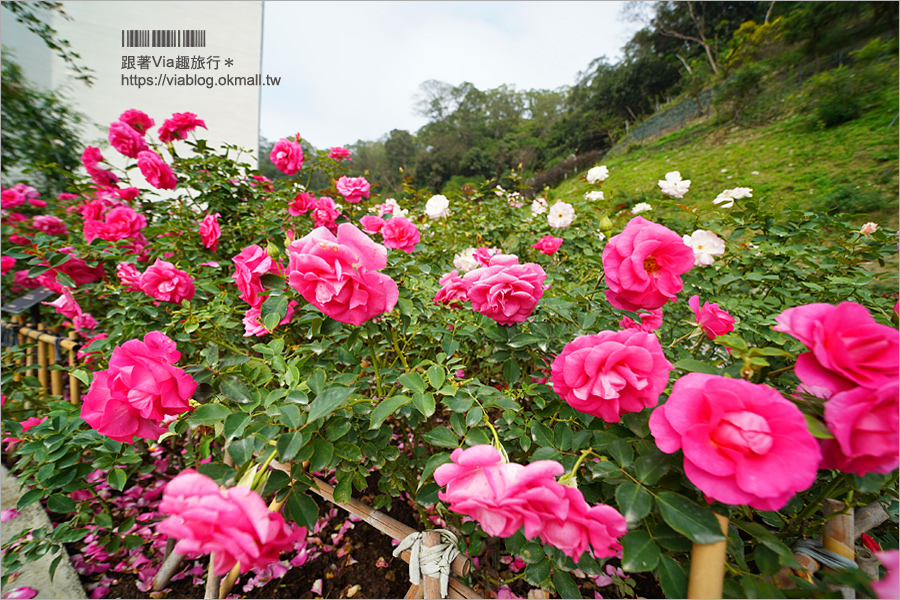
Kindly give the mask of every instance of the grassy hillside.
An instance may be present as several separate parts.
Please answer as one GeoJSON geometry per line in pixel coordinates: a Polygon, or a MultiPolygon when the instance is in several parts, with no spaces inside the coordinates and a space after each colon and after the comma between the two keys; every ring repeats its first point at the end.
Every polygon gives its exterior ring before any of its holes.
{"type": "MultiPolygon", "coordinates": [[[[676,201],[659,193],[657,183],[667,172],[676,170],[693,183],[683,202],[691,206],[710,202],[722,190],[739,186],[752,188],[754,197],[782,205],[789,204],[809,210],[848,212],[854,222],[877,221],[883,226],[898,227],[898,111],[897,62],[895,58],[836,72],[843,83],[834,83],[836,73],[830,72],[798,88],[795,82],[772,83],[757,103],[756,117],[737,124],[726,107],[713,108],[706,118],[693,121],[681,130],[639,143],[615,148],[602,161],[610,170],[610,178],[601,186],[611,206],[648,202],[657,210],[673,209],[676,201]],[[823,95],[847,85],[857,85],[866,78],[868,89],[844,95],[861,104],[859,117],[827,128],[822,121],[823,95]],[[873,90],[872,71],[879,75],[873,90]]],[[[564,197],[587,190],[583,175],[560,184],[551,197],[564,197]]]]}

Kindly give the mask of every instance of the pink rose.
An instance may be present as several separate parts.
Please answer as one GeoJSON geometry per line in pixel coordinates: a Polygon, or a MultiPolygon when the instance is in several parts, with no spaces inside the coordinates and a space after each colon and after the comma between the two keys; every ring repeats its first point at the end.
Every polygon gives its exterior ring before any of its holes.
{"type": "Polygon", "coordinates": [[[270,154],[270,160],[280,171],[289,176],[296,174],[301,168],[304,161],[304,155],[301,146],[296,140],[285,139],[281,139],[275,143],[270,154]]]}
{"type": "Polygon", "coordinates": [[[101,152],[98,148],[91,146],[87,146],[83,152],[81,157],[82,163],[87,170],[94,168],[103,160],[101,152]]]}
{"type": "Polygon", "coordinates": [[[359,203],[363,197],[369,198],[370,192],[370,183],[363,177],[351,177],[343,176],[337,181],[336,186],[338,192],[342,194],[347,202],[352,204],[359,203]]]}
{"type": "Polygon", "coordinates": [[[662,309],[654,309],[648,312],[643,312],[639,313],[640,321],[640,325],[628,316],[623,316],[619,322],[619,327],[623,329],[635,329],[649,333],[655,331],[660,327],[663,320],[662,309]]]}
{"type": "Polygon", "coordinates": [[[480,247],[473,250],[472,258],[480,264],[480,265],[485,267],[490,265],[493,256],[501,254],[501,250],[497,248],[480,247]]]}
{"type": "Polygon", "coordinates": [[[701,309],[699,303],[699,295],[694,295],[689,299],[688,303],[695,315],[697,323],[709,340],[713,340],[718,336],[726,334],[734,330],[734,325],[735,319],[726,311],[720,309],[717,304],[711,304],[706,301],[701,309]]]}
{"type": "Polygon", "coordinates": [[[34,198],[32,198],[28,200],[28,204],[35,207],[40,208],[44,208],[48,206],[48,203],[42,200],[34,198]]]}
{"type": "Polygon", "coordinates": [[[878,598],[885,599],[892,599],[900,597],[900,550],[895,549],[875,553],[876,557],[885,567],[887,572],[883,579],[871,584],[878,598]]]}
{"type": "Polygon", "coordinates": [[[3,189],[0,193],[0,208],[7,210],[21,205],[25,203],[26,199],[23,195],[11,189],[3,189]]]}
{"type": "Polygon", "coordinates": [[[667,402],[653,411],[648,425],[660,450],[669,454],[683,449],[685,474],[708,498],[728,504],[748,505],[759,510],[779,511],[798,492],[809,488],[815,481],[821,454],[817,441],[808,431],[804,416],[795,405],[769,386],[708,374],[690,373],[677,380],[667,402]]]}
{"type": "Polygon", "coordinates": [[[659,342],[653,334],[634,329],[620,331],[602,331],[597,334],[580,336],[566,345],[551,365],[551,381],[555,392],[577,410],[600,418],[609,423],[619,422],[623,414],[640,411],[647,407],[655,406],[668,383],[669,375],[673,367],[665,357],[659,342]]]}
{"type": "Polygon", "coordinates": [[[351,151],[344,147],[332,147],[329,152],[328,157],[333,159],[339,162],[345,159],[352,161],[352,158],[350,158],[351,151]]]}
{"type": "Polygon", "coordinates": [[[119,278],[125,288],[134,291],[141,291],[140,282],[142,274],[132,263],[122,262],[117,265],[116,269],[118,278],[119,278]]]}
{"type": "Polygon", "coordinates": [[[454,269],[440,278],[439,283],[442,287],[434,297],[433,302],[436,304],[443,304],[452,309],[457,309],[462,308],[464,302],[468,301],[468,297],[465,283],[459,275],[458,271],[454,269]]]}
{"type": "Polygon", "coordinates": [[[154,126],[154,120],[142,111],[135,109],[129,109],[122,113],[119,118],[119,121],[128,125],[143,136],[148,130],[154,126]]]}
{"type": "Polygon", "coordinates": [[[89,168],[87,171],[95,185],[101,188],[116,188],[119,181],[119,177],[111,171],[97,168],[89,168]]]}
{"type": "Polygon", "coordinates": [[[3,256],[0,259],[0,274],[4,275],[8,273],[12,269],[13,269],[16,262],[15,258],[8,256],[3,256]]]}
{"type": "Polygon", "coordinates": [[[138,237],[147,224],[145,216],[139,214],[128,206],[118,206],[107,212],[102,222],[90,219],[85,220],[83,234],[86,241],[90,242],[97,238],[112,242],[127,239],[133,239],[138,237]]]}
{"type": "Polygon", "coordinates": [[[20,235],[16,234],[12,234],[9,238],[10,242],[17,245],[28,246],[32,244],[31,238],[33,234],[20,235]]]}
{"type": "Polygon", "coordinates": [[[82,313],[82,310],[68,288],[63,288],[63,294],[54,301],[52,302],[42,302],[42,304],[55,307],[56,312],[70,319],[73,319],[82,313]]]}
{"type": "Polygon", "coordinates": [[[552,516],[544,520],[540,540],[555,547],[577,562],[590,545],[596,558],[607,558],[615,556],[623,549],[618,539],[627,533],[626,519],[616,509],[607,505],[601,504],[591,507],[585,500],[582,493],[578,489],[562,485],[558,485],[564,494],[563,498],[568,505],[567,512],[551,512],[552,516]]]}
{"type": "Polygon", "coordinates": [[[299,216],[315,208],[316,206],[316,200],[312,193],[305,192],[301,192],[293,199],[288,208],[288,211],[291,216],[299,216]]]}
{"type": "Polygon", "coordinates": [[[401,250],[407,253],[412,253],[420,239],[419,231],[415,225],[405,217],[394,216],[385,222],[381,230],[384,246],[388,248],[401,250]]]}
{"type": "Polygon", "coordinates": [[[173,190],[176,188],[178,181],[171,168],[158,154],[152,151],[144,151],[139,153],[137,163],[141,172],[150,184],[159,189],[168,189],[173,190]]]}
{"type": "Polygon", "coordinates": [[[386,266],[388,252],[349,222],[337,226],[337,237],[324,227],[318,227],[310,233],[289,245],[290,260],[288,269],[290,286],[317,308],[330,317],[343,323],[358,325],[372,318],[391,311],[399,298],[399,291],[395,282],[388,276],[378,272],[386,266]]]}
{"type": "Polygon", "coordinates": [[[547,275],[540,266],[534,263],[516,264],[492,259],[491,266],[483,267],[469,272],[462,278],[466,285],[468,299],[472,302],[473,310],[485,315],[502,325],[524,322],[531,314],[544,293],[543,283],[547,275]]]}
{"type": "MultiPolygon", "coordinates": [[[[258,305],[249,307],[242,321],[245,327],[244,337],[261,336],[267,335],[270,333],[260,321],[261,311],[261,302],[258,305]]],[[[297,302],[293,300],[289,302],[287,311],[285,316],[279,323],[279,325],[285,325],[291,321],[297,302]]]]}
{"type": "Polygon", "coordinates": [[[115,194],[122,200],[126,202],[130,202],[136,198],[140,193],[140,189],[133,187],[129,187],[127,188],[119,189],[115,190],[115,194]]]}
{"type": "Polygon", "coordinates": [[[84,398],[81,415],[88,424],[100,433],[122,443],[132,443],[135,436],[154,440],[168,430],[160,424],[166,418],[191,410],[189,401],[198,387],[192,377],[174,365],[180,358],[175,342],[157,330],[145,334],[144,340],[130,340],[113,350],[107,370],[96,373],[90,389],[84,398]]]}
{"type": "Polygon", "coordinates": [[[216,252],[218,243],[220,237],[221,231],[218,221],[221,213],[216,213],[213,215],[206,215],[200,225],[199,231],[204,247],[212,250],[212,252],[216,252]]]}
{"type": "Polygon", "coordinates": [[[896,381],[875,389],[858,387],[835,394],[824,403],[825,424],[836,438],[822,441],[823,460],[820,468],[835,469],[863,476],[869,473],[887,474],[897,469],[900,462],[898,451],[900,440],[898,433],[898,415],[900,411],[898,400],[898,386],[896,381]]]}
{"type": "Polygon", "coordinates": [[[186,300],[191,300],[196,292],[192,278],[184,271],[178,269],[171,263],[157,258],[154,264],[147,268],[141,277],[140,284],[141,290],[147,295],[159,301],[180,304],[186,300]]]}
{"type": "Polygon", "coordinates": [[[95,362],[95,360],[101,353],[101,351],[89,351],[90,346],[96,341],[107,339],[107,333],[101,333],[85,341],[77,352],[77,358],[83,361],[85,365],[90,365],[95,362]]]}
{"type": "Polygon", "coordinates": [[[28,275],[29,270],[27,269],[15,271],[13,284],[22,287],[20,288],[34,289],[42,285],[37,278],[29,278],[28,275]]]}
{"type": "Polygon", "coordinates": [[[170,119],[165,120],[158,130],[159,139],[164,143],[169,143],[176,140],[182,140],[186,139],[188,133],[192,131],[197,127],[201,127],[206,128],[205,122],[197,117],[195,113],[186,112],[184,113],[174,113],[170,119]]]}
{"type": "Polygon", "coordinates": [[[266,274],[280,274],[280,267],[268,254],[266,250],[255,244],[243,249],[243,251],[232,259],[235,265],[235,271],[232,276],[241,294],[240,298],[252,306],[259,306],[263,300],[261,296],[266,291],[261,281],[261,277],[266,274]]]}
{"type": "Polygon", "coordinates": [[[609,288],[606,292],[607,299],[616,308],[633,311],[643,308],[649,310],[660,308],[668,301],[674,301],[683,284],[680,276],[694,266],[694,251],[684,244],[682,238],[667,228],[638,216],[631,219],[622,232],[609,240],[602,254],[602,259],[606,282],[609,288]]]}
{"type": "Polygon", "coordinates": [[[108,137],[110,144],[119,152],[125,156],[131,158],[137,158],[139,153],[147,150],[148,152],[149,148],[141,133],[129,125],[118,121],[111,124],[109,128],[108,137]]]}
{"type": "Polygon", "coordinates": [[[545,235],[536,243],[531,246],[546,255],[551,255],[555,254],[563,242],[563,238],[557,238],[551,235],[545,235]]]}
{"type": "Polygon", "coordinates": [[[890,383],[897,385],[900,368],[898,356],[900,345],[900,333],[891,327],[877,323],[863,306],[849,301],[836,306],[821,303],[804,305],[786,310],[775,319],[779,323],[772,329],[787,333],[802,342],[810,351],[798,356],[795,368],[796,375],[804,384],[828,388],[835,392],[847,390],[860,386],[876,389],[890,383]]]}
{"type": "Polygon", "coordinates": [[[324,196],[316,200],[316,205],[311,214],[314,221],[315,227],[326,227],[332,230],[336,227],[336,219],[341,214],[332,198],[324,196]]]}
{"type": "Polygon", "coordinates": [[[94,317],[89,313],[80,313],[73,319],[72,326],[73,328],[83,333],[86,331],[92,331],[97,328],[98,323],[94,317]]]}
{"type": "Polygon", "coordinates": [[[280,553],[292,550],[296,540],[306,535],[305,528],[293,529],[279,513],[268,510],[266,503],[256,492],[247,487],[234,487],[223,490],[211,479],[188,468],[166,485],[159,508],[160,512],[170,516],[157,525],[157,532],[179,539],[173,550],[180,554],[199,556],[212,553],[213,559],[213,570],[216,575],[226,575],[238,562],[242,574],[254,569],[262,569],[279,560],[280,553]]]}
{"type": "MultiPolygon", "coordinates": [[[[44,274],[49,278],[55,281],[57,272],[65,273],[72,279],[76,287],[101,279],[104,275],[104,270],[101,263],[94,267],[88,267],[84,260],[75,256],[71,247],[61,249],[61,252],[71,255],[70,259],[58,266],[50,269],[44,274]]],[[[41,284],[49,287],[45,282],[41,284]]]]}
{"type": "Polygon", "coordinates": [[[375,234],[380,232],[385,225],[386,221],[380,217],[373,215],[367,215],[360,218],[360,223],[363,227],[363,231],[370,234],[375,234]]]}
{"type": "Polygon", "coordinates": [[[57,217],[50,215],[40,215],[34,217],[33,224],[36,229],[50,235],[67,235],[68,233],[65,223],[57,217]]]}

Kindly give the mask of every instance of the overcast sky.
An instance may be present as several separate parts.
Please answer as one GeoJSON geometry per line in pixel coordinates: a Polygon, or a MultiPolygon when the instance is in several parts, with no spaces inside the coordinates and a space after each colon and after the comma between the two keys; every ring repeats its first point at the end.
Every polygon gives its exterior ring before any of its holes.
{"type": "Polygon", "coordinates": [[[605,55],[612,64],[621,60],[621,49],[640,26],[622,20],[620,14],[623,2],[503,1],[288,2],[265,2],[264,17],[263,75],[282,77],[280,86],[262,88],[261,135],[272,140],[298,133],[318,148],[352,144],[358,140],[376,140],[394,128],[414,132],[428,121],[414,113],[415,98],[421,83],[432,78],[455,86],[467,80],[483,91],[508,83],[518,89],[553,89],[574,83],[578,72],[586,69],[592,59],[605,55]]]}

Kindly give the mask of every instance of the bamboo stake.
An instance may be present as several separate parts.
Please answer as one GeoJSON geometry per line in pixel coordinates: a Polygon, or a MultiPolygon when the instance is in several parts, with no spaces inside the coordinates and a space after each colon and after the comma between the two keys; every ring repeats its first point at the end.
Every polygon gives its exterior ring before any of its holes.
{"type": "Polygon", "coordinates": [[[723,534],[726,539],[712,544],[693,544],[687,597],[691,599],[722,599],[727,543],[728,526],[729,518],[716,514],[723,534]]]}
{"type": "Polygon", "coordinates": [[[217,593],[219,586],[219,576],[215,575],[214,570],[214,558],[213,553],[210,553],[209,558],[209,564],[208,575],[206,583],[204,598],[206,600],[211,600],[217,598],[217,593]]]}
{"type": "MultiPolygon", "coordinates": [[[[854,510],[852,506],[845,510],[845,505],[840,501],[826,498],[823,502],[823,508],[826,520],[823,530],[823,544],[824,548],[851,560],[855,560],[854,545],[855,536],[854,515],[854,510]]],[[[845,599],[855,599],[855,590],[848,586],[842,586],[838,588],[845,599]]]]}
{"type": "Polygon", "coordinates": [[[48,386],[48,370],[47,372],[48,362],[46,343],[40,339],[44,335],[43,333],[44,325],[39,323],[37,327],[40,334],[37,340],[37,356],[39,368],[38,377],[40,384],[41,393],[46,393],[48,386]]]}
{"type": "Polygon", "coordinates": [[[889,516],[882,506],[880,502],[874,502],[854,512],[854,534],[855,538],[859,537],[864,533],[888,520],[889,516]]]}
{"type": "MultiPolygon", "coordinates": [[[[428,599],[441,599],[441,588],[439,579],[422,573],[424,586],[424,594],[423,598],[428,599]]],[[[433,547],[441,544],[441,534],[436,531],[425,531],[422,542],[424,547],[433,547]]]]}
{"type": "Polygon", "coordinates": [[[412,584],[404,597],[404,600],[408,600],[421,599],[425,597],[424,595],[422,586],[417,584],[412,584]]]}
{"type": "MultiPolygon", "coordinates": [[[[68,356],[69,372],[68,379],[71,404],[77,404],[80,400],[80,381],[71,374],[77,365],[77,355],[75,349],[72,348],[68,350],[68,356]]],[[[68,339],[76,340],[78,334],[74,331],[70,331],[68,335],[68,339]]]]}
{"type": "Polygon", "coordinates": [[[54,396],[63,396],[63,386],[62,371],[58,369],[50,369],[49,367],[57,365],[60,358],[56,353],[55,340],[53,344],[48,344],[47,348],[48,356],[48,369],[50,374],[51,388],[51,394],[54,396]]]}
{"type": "MultiPolygon", "coordinates": [[[[26,353],[25,362],[25,366],[33,364],[33,358],[34,352],[33,348],[29,347],[25,350],[26,353]]],[[[20,328],[18,335],[18,343],[21,347],[25,345],[26,338],[20,328]]],[[[27,322],[25,316],[20,314],[16,318],[17,322],[20,327],[24,327],[27,322]]],[[[17,382],[21,381],[22,376],[17,371],[14,376],[14,381],[17,382]]],[[[19,366],[22,364],[22,359],[16,360],[16,365],[19,366]]],[[[26,371],[26,375],[32,376],[34,374],[30,371],[26,371]]]]}

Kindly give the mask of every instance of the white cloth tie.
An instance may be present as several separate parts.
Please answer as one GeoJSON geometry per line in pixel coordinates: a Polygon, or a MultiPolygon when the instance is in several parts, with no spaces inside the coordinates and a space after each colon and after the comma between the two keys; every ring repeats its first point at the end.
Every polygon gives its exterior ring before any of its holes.
{"type": "Polygon", "coordinates": [[[410,549],[410,582],[414,585],[420,585],[422,575],[439,578],[442,599],[448,596],[448,588],[452,562],[460,553],[457,547],[458,539],[452,532],[442,529],[432,530],[441,533],[441,543],[431,547],[427,547],[423,545],[424,534],[420,532],[414,532],[407,536],[393,552],[393,556],[397,557],[405,550],[410,549]]]}

